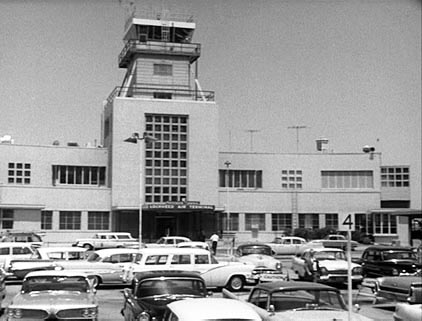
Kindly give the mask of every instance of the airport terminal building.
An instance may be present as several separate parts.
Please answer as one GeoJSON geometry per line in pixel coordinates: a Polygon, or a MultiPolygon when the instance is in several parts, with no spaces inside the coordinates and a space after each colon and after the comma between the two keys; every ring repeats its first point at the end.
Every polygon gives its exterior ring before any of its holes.
{"type": "Polygon", "coordinates": [[[137,238],[141,224],[143,241],[152,241],[163,235],[183,235],[197,240],[201,231],[208,237],[216,231],[228,239],[235,237],[238,242],[254,240],[269,241],[276,235],[299,228],[313,229],[327,227],[340,231],[348,228],[342,223],[350,215],[353,230],[363,230],[374,235],[377,242],[389,242],[399,239],[402,244],[411,244],[415,219],[420,218],[420,211],[411,210],[410,195],[411,168],[407,165],[386,166],[381,163],[381,154],[371,150],[359,153],[334,153],[329,151],[327,139],[318,140],[314,153],[265,153],[221,151],[218,142],[219,112],[213,91],[202,89],[198,80],[198,63],[201,53],[201,45],[192,41],[196,25],[190,18],[176,17],[163,20],[158,17],[130,17],[123,37],[124,46],[118,58],[118,67],[127,70],[122,85],[114,89],[106,100],[102,116],[102,137],[100,146],[81,146],[75,143],[62,144],[55,142],[48,146],[22,145],[9,138],[3,139],[0,148],[0,231],[15,230],[31,230],[45,233],[45,241],[53,243],[71,242],[80,237],[89,237],[97,232],[112,231],[127,231],[137,238]]]}

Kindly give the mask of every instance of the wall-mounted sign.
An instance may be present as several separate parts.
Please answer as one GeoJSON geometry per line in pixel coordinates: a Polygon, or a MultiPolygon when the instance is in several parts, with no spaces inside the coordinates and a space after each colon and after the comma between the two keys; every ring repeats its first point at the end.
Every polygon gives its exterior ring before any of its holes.
{"type": "Polygon", "coordinates": [[[213,205],[203,205],[196,201],[189,201],[187,202],[168,202],[164,203],[146,204],[143,205],[143,209],[164,209],[169,210],[167,209],[181,210],[185,209],[190,210],[214,210],[215,206],[213,205]]]}

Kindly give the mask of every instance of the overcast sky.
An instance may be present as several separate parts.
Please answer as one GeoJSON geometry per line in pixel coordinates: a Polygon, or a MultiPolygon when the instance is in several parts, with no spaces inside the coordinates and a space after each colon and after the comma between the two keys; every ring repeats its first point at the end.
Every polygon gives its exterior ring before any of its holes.
{"type": "MultiPolygon", "coordinates": [[[[330,151],[339,152],[360,152],[363,145],[371,145],[381,152],[384,165],[411,165],[413,208],[421,208],[421,2],[416,0],[203,0],[134,1],[137,11],[154,8],[192,14],[197,22],[193,41],[202,44],[202,53],[199,63],[199,79],[202,89],[215,91],[220,113],[220,150],[251,151],[251,136],[253,152],[296,152],[296,131],[288,127],[301,125],[299,145],[300,152],[315,152],[315,139],[323,137],[329,138],[330,151]]],[[[123,47],[122,38],[126,12],[117,0],[40,0],[36,1],[0,0],[0,93],[1,101],[0,136],[11,135],[18,144],[50,144],[55,140],[62,142],[75,141],[82,145],[100,141],[102,103],[115,87],[122,84],[125,70],[118,68],[117,57],[123,47]]]]}

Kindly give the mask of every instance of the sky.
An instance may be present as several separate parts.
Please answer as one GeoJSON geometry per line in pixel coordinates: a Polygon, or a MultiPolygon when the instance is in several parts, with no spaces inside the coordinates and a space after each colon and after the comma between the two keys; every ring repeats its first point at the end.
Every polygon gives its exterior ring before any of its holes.
{"type": "MultiPolygon", "coordinates": [[[[148,10],[165,10],[193,15],[196,23],[193,42],[201,44],[201,57],[199,61],[199,81],[202,89],[214,91],[220,114],[219,132],[221,151],[292,153],[296,151],[307,153],[315,152],[315,140],[322,137],[329,139],[329,151],[343,153],[361,152],[364,145],[374,146],[382,155],[382,165],[411,165],[412,209],[421,207],[421,0],[136,0],[132,0],[137,12],[148,10]],[[301,126],[298,145],[295,126],[301,126]]],[[[123,34],[128,0],[0,0],[0,137],[10,134],[17,144],[48,145],[57,139],[63,144],[70,141],[95,144],[100,142],[103,102],[116,86],[121,86],[126,70],[118,68],[118,56],[123,48],[123,34]]]]}

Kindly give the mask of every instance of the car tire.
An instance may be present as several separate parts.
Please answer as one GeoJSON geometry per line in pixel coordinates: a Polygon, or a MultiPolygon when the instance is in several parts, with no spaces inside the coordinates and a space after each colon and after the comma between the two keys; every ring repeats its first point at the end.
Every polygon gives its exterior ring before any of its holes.
{"type": "Polygon", "coordinates": [[[101,283],[101,278],[98,276],[93,276],[92,279],[92,284],[93,288],[97,289],[98,287],[101,283]]]}
{"type": "Polygon", "coordinates": [[[231,277],[227,284],[227,289],[234,292],[237,291],[241,291],[243,288],[245,284],[245,280],[243,276],[240,276],[236,275],[231,277]]]}
{"type": "Polygon", "coordinates": [[[86,248],[88,250],[93,250],[93,246],[90,244],[85,244],[84,243],[83,248],[86,248]]]}

